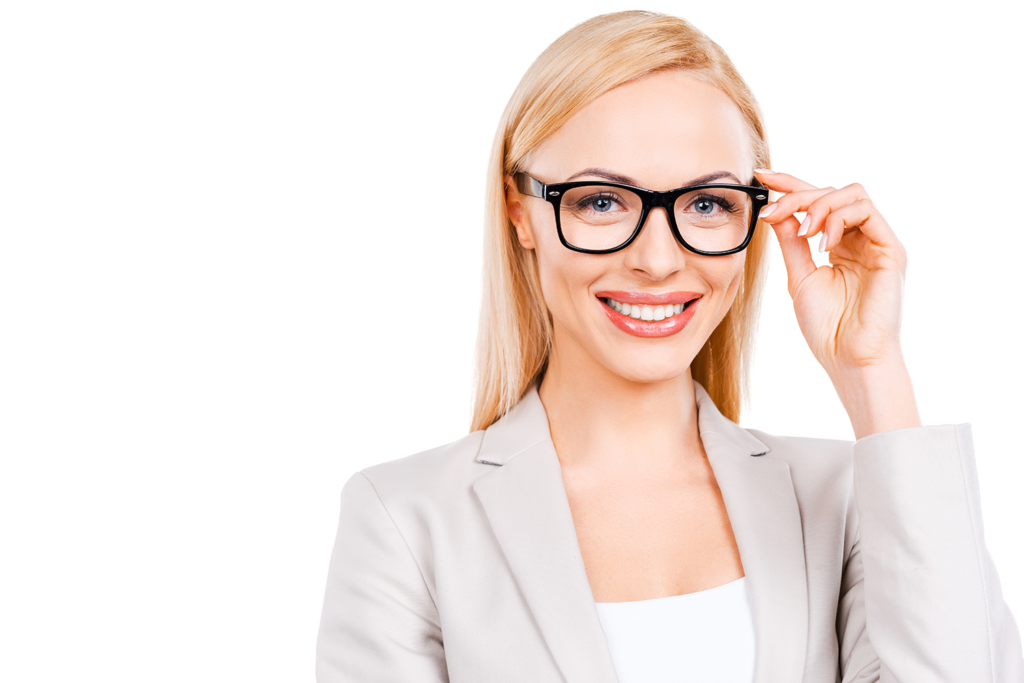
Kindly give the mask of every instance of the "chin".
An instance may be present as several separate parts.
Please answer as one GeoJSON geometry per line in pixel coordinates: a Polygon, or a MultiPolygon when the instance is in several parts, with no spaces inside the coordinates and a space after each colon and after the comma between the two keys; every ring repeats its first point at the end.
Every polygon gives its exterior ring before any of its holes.
{"type": "Polygon", "coordinates": [[[677,354],[666,355],[655,353],[649,354],[629,354],[620,356],[614,360],[609,359],[603,363],[608,370],[631,382],[642,383],[660,383],[675,380],[686,374],[692,361],[693,356],[688,355],[684,357],[677,354]]]}

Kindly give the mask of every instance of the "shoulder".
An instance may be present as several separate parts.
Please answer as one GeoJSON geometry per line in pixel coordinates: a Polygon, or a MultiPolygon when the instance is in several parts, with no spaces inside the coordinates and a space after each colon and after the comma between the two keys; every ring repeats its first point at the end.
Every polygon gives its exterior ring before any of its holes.
{"type": "Polygon", "coordinates": [[[366,477],[376,484],[387,487],[406,485],[412,485],[417,488],[428,487],[458,476],[468,476],[487,468],[475,460],[480,448],[485,431],[480,430],[472,432],[453,442],[410,455],[370,466],[361,471],[366,477]]]}
{"type": "Polygon", "coordinates": [[[469,495],[474,481],[479,477],[492,470],[493,466],[476,461],[484,435],[484,431],[475,431],[451,443],[407,456],[370,466],[354,474],[349,481],[360,479],[368,482],[385,508],[393,515],[401,509],[414,515],[455,503],[469,495]]]}
{"type": "Polygon", "coordinates": [[[755,477],[760,466],[783,465],[787,467],[799,496],[800,490],[834,478],[851,479],[853,456],[852,442],[846,440],[783,436],[741,426],[721,413],[703,386],[694,380],[694,388],[698,409],[698,421],[701,437],[706,448],[722,453],[727,452],[740,455],[738,463],[747,463],[741,470],[755,477]]]}
{"type": "Polygon", "coordinates": [[[440,563],[451,567],[453,558],[460,561],[464,553],[474,554],[480,546],[471,540],[487,538],[488,530],[479,499],[473,488],[474,481],[500,468],[476,460],[485,432],[476,431],[446,445],[367,467],[353,474],[342,488],[339,539],[344,530],[346,542],[361,548],[388,543],[380,557],[391,558],[410,552],[429,587],[434,586],[436,566],[440,563]]]}
{"type": "Polygon", "coordinates": [[[783,461],[788,465],[796,495],[802,502],[832,500],[845,508],[853,481],[854,450],[852,441],[847,440],[775,435],[754,429],[746,429],[749,433],[764,444],[769,450],[763,457],[783,461]]]}
{"type": "Polygon", "coordinates": [[[852,461],[853,449],[853,442],[848,440],[776,435],[756,429],[744,429],[769,448],[767,456],[783,460],[792,467],[829,469],[841,466],[847,466],[852,461]]]}

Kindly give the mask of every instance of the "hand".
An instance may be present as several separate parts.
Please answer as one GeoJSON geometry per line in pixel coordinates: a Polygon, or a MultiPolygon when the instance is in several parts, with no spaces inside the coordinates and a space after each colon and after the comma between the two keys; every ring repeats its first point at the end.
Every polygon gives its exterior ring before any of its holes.
{"type": "Polygon", "coordinates": [[[758,179],[770,189],[784,194],[762,211],[761,220],[771,225],[778,239],[787,270],[789,289],[800,328],[812,352],[832,379],[860,437],[876,431],[920,424],[899,340],[904,280],[907,262],[906,251],[860,184],[854,184],[840,189],[816,187],[787,174],[758,171],[758,179]],[[820,250],[829,252],[829,266],[815,267],[807,239],[821,233],[820,250]],[[792,214],[806,211],[806,217],[802,225],[792,214]]]}

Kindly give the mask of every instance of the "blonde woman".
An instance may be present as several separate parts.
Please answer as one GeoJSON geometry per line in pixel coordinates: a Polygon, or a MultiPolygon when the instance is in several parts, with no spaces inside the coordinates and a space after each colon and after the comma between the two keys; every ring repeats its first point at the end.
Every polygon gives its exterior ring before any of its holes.
{"type": "Polygon", "coordinates": [[[362,470],[346,482],[318,640],[317,675],[321,683],[390,681],[626,683],[672,681],[896,681],[1024,682],[1020,637],[983,540],[970,426],[922,426],[898,339],[906,252],[862,186],[819,188],[771,168],[764,127],[753,96],[720,47],[683,20],[654,13],[627,12],[596,17],[563,35],[532,65],[509,102],[497,132],[489,174],[486,265],[474,431],[454,444],[362,470]],[[737,426],[771,229],[779,239],[797,318],[813,354],[826,369],[852,421],[856,442],[777,436],[737,426]],[[814,267],[809,237],[829,253],[830,266],[814,267]]]}

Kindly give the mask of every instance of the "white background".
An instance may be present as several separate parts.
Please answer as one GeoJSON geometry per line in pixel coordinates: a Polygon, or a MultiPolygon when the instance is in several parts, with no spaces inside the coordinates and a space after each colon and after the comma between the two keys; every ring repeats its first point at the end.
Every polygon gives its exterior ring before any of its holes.
{"type": "MultiPolygon", "coordinates": [[[[461,438],[467,431],[481,264],[483,175],[498,116],[528,64],[559,34],[594,14],[630,7],[613,2],[393,3],[179,1],[173,2],[6,3],[0,13],[0,671],[3,681],[312,681],[314,646],[341,485],[356,470],[461,438]]],[[[733,2],[651,2],[647,7],[689,18],[726,49],[763,104],[776,167],[822,185],[864,184],[910,251],[903,342],[926,423],[973,423],[988,542],[1018,621],[1024,621],[1024,578],[1021,416],[1024,375],[1020,342],[1022,217],[1020,3],[733,2]]],[[[798,332],[784,284],[782,259],[774,246],[750,405],[742,424],[781,434],[852,438],[846,415],[798,332]]]]}

